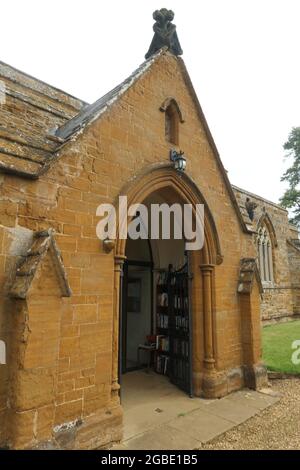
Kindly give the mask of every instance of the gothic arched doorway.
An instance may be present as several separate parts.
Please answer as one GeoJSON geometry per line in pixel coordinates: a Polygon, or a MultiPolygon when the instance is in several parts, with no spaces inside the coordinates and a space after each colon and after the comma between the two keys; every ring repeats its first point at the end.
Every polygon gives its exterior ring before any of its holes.
{"type": "Polygon", "coordinates": [[[135,370],[145,368],[166,377],[174,384],[192,396],[192,323],[190,295],[189,255],[185,250],[185,242],[181,218],[183,214],[181,201],[176,192],[170,188],[155,191],[142,202],[147,209],[149,222],[148,229],[150,238],[151,226],[151,208],[156,207],[177,207],[179,214],[170,211],[167,223],[170,230],[169,238],[164,238],[162,233],[158,239],[135,239],[127,238],[125,254],[126,258],[123,268],[123,281],[121,315],[121,341],[120,368],[122,374],[135,370]]]}
{"type": "MultiPolygon", "coordinates": [[[[189,204],[194,208],[198,204],[203,204],[205,209],[204,218],[204,245],[201,250],[191,251],[189,256],[193,282],[189,292],[191,309],[195,312],[192,318],[193,333],[190,338],[193,345],[191,357],[192,369],[192,381],[195,394],[201,395],[204,387],[204,377],[209,375],[215,366],[214,335],[214,267],[222,262],[219,240],[212,215],[205,201],[196,185],[184,174],[179,175],[174,169],[167,165],[151,169],[125,188],[121,194],[127,196],[129,205],[143,203],[147,205],[160,201],[170,205],[174,203],[189,204]]],[[[122,309],[120,310],[122,291],[120,287],[120,278],[123,271],[123,265],[135,241],[129,244],[127,240],[118,237],[115,250],[115,305],[113,348],[113,374],[112,393],[119,390],[119,366],[118,359],[122,342],[119,342],[118,337],[121,332],[119,328],[122,317],[122,309]]],[[[152,254],[152,260],[146,262],[153,263],[153,270],[167,269],[170,264],[176,272],[184,264],[175,258],[179,256],[184,261],[184,239],[181,240],[182,247],[176,246],[177,240],[160,240],[149,240],[152,254]]],[[[155,325],[156,309],[155,302],[152,309],[152,321],[155,325]]],[[[152,295],[155,299],[155,293],[152,289],[152,295]]],[[[210,382],[208,378],[207,382],[208,386],[210,382]]]]}

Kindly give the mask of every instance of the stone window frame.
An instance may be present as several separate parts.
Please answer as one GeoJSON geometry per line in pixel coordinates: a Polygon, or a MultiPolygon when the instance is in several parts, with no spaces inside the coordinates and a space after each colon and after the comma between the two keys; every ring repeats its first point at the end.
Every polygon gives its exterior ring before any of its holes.
{"type": "Polygon", "coordinates": [[[256,244],[257,250],[258,266],[260,274],[263,287],[271,287],[275,284],[275,279],[274,246],[273,239],[268,228],[266,224],[262,224],[257,231],[256,244]]]}
{"type": "Polygon", "coordinates": [[[260,227],[258,231],[257,242],[258,257],[258,261],[261,278],[263,283],[272,283],[274,278],[273,273],[273,261],[271,241],[268,231],[266,227],[260,227]]]}
{"type": "Polygon", "coordinates": [[[263,208],[263,213],[258,221],[256,230],[257,234],[255,244],[256,244],[257,252],[258,265],[263,287],[267,288],[269,287],[273,287],[276,282],[276,248],[278,245],[275,229],[270,216],[267,211],[263,208]],[[263,255],[265,258],[265,262],[267,263],[269,276],[264,276],[261,270],[261,266],[264,261],[263,255]],[[262,247],[260,252],[260,249],[261,242],[266,243],[267,248],[265,248],[265,252],[263,253],[262,247]]]}

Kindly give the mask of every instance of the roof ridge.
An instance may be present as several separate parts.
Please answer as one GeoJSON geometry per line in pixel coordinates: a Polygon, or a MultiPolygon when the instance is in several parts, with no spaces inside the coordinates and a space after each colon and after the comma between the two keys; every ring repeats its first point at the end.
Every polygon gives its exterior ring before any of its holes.
{"type": "Polygon", "coordinates": [[[279,204],[272,201],[257,194],[242,188],[237,186],[233,184],[231,184],[232,188],[235,190],[245,193],[249,195],[257,198],[279,208],[280,209],[286,212],[288,212],[286,209],[279,204]]]}

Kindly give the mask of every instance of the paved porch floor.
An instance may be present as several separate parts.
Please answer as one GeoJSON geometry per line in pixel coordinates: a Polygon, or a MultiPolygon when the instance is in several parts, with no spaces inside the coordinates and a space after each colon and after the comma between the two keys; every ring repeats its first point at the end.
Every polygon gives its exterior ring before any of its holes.
{"type": "Polygon", "coordinates": [[[271,389],[265,389],[259,392],[246,389],[229,395],[221,399],[208,400],[199,398],[191,398],[171,384],[167,378],[150,371],[137,371],[124,374],[122,384],[122,403],[124,410],[124,438],[122,444],[114,447],[114,450],[120,449],[143,450],[188,450],[197,449],[201,443],[205,443],[252,417],[279,400],[278,394],[273,393],[271,389]]]}

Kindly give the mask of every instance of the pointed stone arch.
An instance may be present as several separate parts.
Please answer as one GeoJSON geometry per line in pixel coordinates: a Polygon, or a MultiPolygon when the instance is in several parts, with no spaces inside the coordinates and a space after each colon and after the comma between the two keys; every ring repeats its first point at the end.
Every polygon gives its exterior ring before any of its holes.
{"type": "MultiPolygon", "coordinates": [[[[191,203],[193,207],[197,204],[204,204],[204,233],[205,241],[203,249],[203,255],[205,263],[217,265],[222,263],[223,257],[220,242],[213,215],[203,195],[195,183],[189,176],[184,173],[179,175],[174,169],[171,164],[154,164],[149,167],[137,177],[124,186],[120,194],[128,197],[128,205],[142,202],[152,193],[162,189],[171,188],[176,192],[183,203],[191,203]]],[[[117,237],[115,251],[115,256],[125,256],[125,252],[126,240],[120,239],[118,235],[118,231],[119,227],[117,225],[117,237]]],[[[116,199],[114,207],[118,208],[118,202],[116,199]]]]}
{"type": "MultiPolygon", "coordinates": [[[[204,245],[202,249],[193,253],[193,257],[199,252],[199,263],[196,263],[199,269],[195,269],[194,276],[196,284],[196,276],[202,286],[201,294],[194,289],[192,296],[192,302],[196,302],[196,296],[202,295],[204,325],[197,323],[198,329],[203,328],[205,342],[200,346],[203,347],[204,367],[198,361],[193,368],[195,393],[200,395],[202,376],[209,377],[202,387],[205,396],[219,396],[217,387],[211,383],[210,376],[214,372],[215,364],[214,335],[213,313],[215,306],[215,285],[214,276],[215,266],[221,264],[223,259],[220,242],[213,215],[203,195],[193,180],[186,174],[178,173],[170,163],[151,165],[122,188],[120,195],[127,195],[128,206],[137,203],[141,203],[153,193],[170,188],[177,194],[181,203],[192,204],[193,208],[198,204],[204,204],[204,245]],[[205,369],[202,374],[201,367],[205,369]]],[[[120,300],[120,281],[122,274],[122,268],[125,258],[126,240],[119,238],[118,215],[117,217],[117,236],[115,246],[114,302],[113,325],[112,364],[112,400],[118,401],[119,383],[118,363],[119,353],[119,322],[120,300]]],[[[199,336],[194,339],[194,344],[199,344],[199,336]]],[[[118,199],[115,199],[115,208],[118,209],[118,199]]],[[[199,335],[199,331],[194,328],[194,335],[199,335]]]]}
{"type": "Polygon", "coordinates": [[[257,231],[264,225],[267,227],[268,231],[269,232],[273,247],[277,247],[278,246],[276,234],[274,226],[270,217],[268,213],[266,212],[262,214],[258,221],[257,226],[257,231]]]}
{"type": "Polygon", "coordinates": [[[260,218],[257,224],[257,234],[256,239],[257,253],[260,275],[264,285],[268,285],[273,283],[276,277],[275,253],[274,251],[277,246],[277,240],[275,230],[271,219],[268,213],[264,212],[260,218]]]}
{"type": "Polygon", "coordinates": [[[169,97],[165,99],[160,107],[160,111],[165,112],[166,112],[169,107],[172,106],[175,108],[178,114],[180,122],[183,123],[185,122],[182,112],[178,103],[173,97],[169,97]]]}

